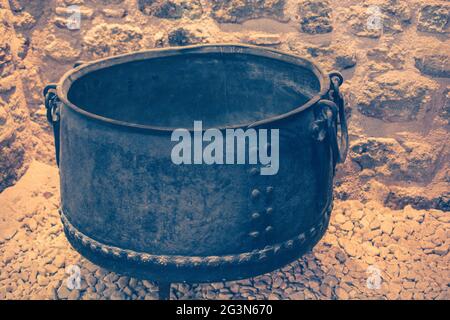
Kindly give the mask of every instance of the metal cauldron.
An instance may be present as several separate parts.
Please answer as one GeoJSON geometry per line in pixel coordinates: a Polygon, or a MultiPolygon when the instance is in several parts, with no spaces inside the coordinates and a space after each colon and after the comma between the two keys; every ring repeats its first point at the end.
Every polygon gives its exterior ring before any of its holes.
{"type": "Polygon", "coordinates": [[[157,280],[161,283],[180,282],[208,282],[246,278],[271,271],[292,261],[314,246],[326,231],[332,207],[332,189],[335,165],[345,159],[348,142],[343,100],[338,88],[344,80],[339,73],[326,74],[309,60],[270,49],[240,45],[205,45],[144,51],[80,64],[63,76],[59,83],[47,86],[44,93],[49,120],[54,127],[56,155],[60,170],[61,194],[61,216],[67,237],[76,249],[93,262],[120,273],[157,280]],[[278,128],[280,135],[280,162],[278,174],[270,176],[258,175],[260,167],[253,165],[174,165],[170,157],[174,143],[170,139],[173,128],[190,128],[194,120],[202,120],[207,127],[226,128],[278,128]]]}

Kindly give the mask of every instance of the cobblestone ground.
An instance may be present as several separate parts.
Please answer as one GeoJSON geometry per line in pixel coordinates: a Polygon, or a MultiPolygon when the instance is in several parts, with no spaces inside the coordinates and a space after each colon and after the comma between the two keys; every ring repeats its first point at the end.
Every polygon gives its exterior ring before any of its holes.
{"type": "MultiPolygon", "coordinates": [[[[362,203],[354,200],[336,202],[330,226],[324,238],[309,254],[280,270],[250,279],[241,281],[194,285],[172,284],[171,299],[450,299],[449,250],[450,238],[449,213],[437,210],[416,210],[408,206],[401,210],[391,210],[375,202],[362,203]]],[[[0,299],[157,299],[158,291],[154,283],[121,276],[98,267],[83,258],[71,248],[64,235],[57,211],[59,195],[57,169],[38,162],[33,162],[24,177],[14,186],[0,194],[0,299]],[[70,290],[67,285],[75,269],[70,266],[80,266],[81,290],[70,290]]]]}

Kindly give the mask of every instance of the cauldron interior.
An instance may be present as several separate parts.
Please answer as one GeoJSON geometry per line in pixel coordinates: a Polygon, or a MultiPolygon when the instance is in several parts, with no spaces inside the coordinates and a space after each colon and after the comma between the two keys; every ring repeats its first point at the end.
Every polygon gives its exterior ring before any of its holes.
{"type": "Polygon", "coordinates": [[[206,54],[175,55],[124,63],[90,72],[73,82],[68,93],[69,101],[88,112],[108,118],[136,124],[175,128],[179,127],[192,128],[193,120],[202,120],[204,127],[223,127],[247,124],[273,116],[282,114],[299,107],[320,91],[320,84],[315,74],[310,70],[299,65],[255,55],[231,53],[210,53],[206,54]]]}

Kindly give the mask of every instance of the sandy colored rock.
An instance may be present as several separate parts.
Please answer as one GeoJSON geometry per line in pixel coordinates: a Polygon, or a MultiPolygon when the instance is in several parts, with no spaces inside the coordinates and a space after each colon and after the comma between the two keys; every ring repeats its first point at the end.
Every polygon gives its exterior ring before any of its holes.
{"type": "Polygon", "coordinates": [[[384,34],[396,34],[404,31],[410,22],[412,15],[410,7],[404,1],[396,0],[374,0],[370,1],[364,1],[362,4],[351,6],[348,10],[346,18],[350,26],[352,33],[358,36],[363,37],[376,38],[380,37],[384,34]]]}
{"type": "Polygon", "coordinates": [[[387,198],[386,204],[395,209],[402,208],[408,205],[413,205],[416,209],[437,208],[440,210],[449,211],[450,209],[450,192],[448,191],[448,183],[443,183],[435,186],[430,190],[430,186],[420,187],[392,187],[389,195],[387,198]]]}
{"type": "Polygon", "coordinates": [[[104,57],[139,50],[141,47],[141,41],[143,37],[142,31],[138,28],[127,25],[113,24],[101,24],[94,27],[86,33],[86,35],[83,40],[83,45],[87,53],[93,57],[96,58],[104,57]]]}
{"type": "Polygon", "coordinates": [[[366,116],[373,117],[390,122],[400,122],[415,120],[426,104],[430,102],[430,95],[432,91],[437,89],[437,84],[427,78],[421,77],[420,75],[409,72],[390,71],[382,74],[376,77],[367,84],[357,102],[357,107],[360,112],[366,116]]]}
{"type": "Polygon", "coordinates": [[[68,299],[71,294],[71,291],[68,289],[66,284],[64,283],[58,288],[57,293],[59,299],[68,299]]]}
{"type": "Polygon", "coordinates": [[[382,222],[380,227],[381,227],[382,232],[387,233],[385,234],[389,235],[391,234],[393,229],[393,225],[392,221],[386,220],[382,222]]]}
{"type": "Polygon", "coordinates": [[[284,20],[284,11],[286,0],[262,0],[258,1],[244,0],[212,0],[212,17],[220,22],[231,23],[240,23],[247,20],[266,17],[280,20],[284,20]]]}
{"type": "Polygon", "coordinates": [[[418,50],[418,51],[414,58],[415,60],[415,65],[423,74],[432,76],[437,77],[450,77],[450,45],[446,45],[442,44],[433,48],[425,48],[418,50]]]}
{"type": "Polygon", "coordinates": [[[241,38],[244,42],[256,45],[267,46],[275,46],[280,44],[281,42],[281,38],[279,34],[265,33],[253,33],[245,35],[241,38]]]}
{"type": "Polygon", "coordinates": [[[350,221],[345,222],[343,225],[340,226],[340,227],[342,230],[349,231],[353,230],[354,226],[352,222],[350,221]]]}
{"type": "Polygon", "coordinates": [[[331,1],[237,0],[222,1],[154,0],[140,1],[106,0],[93,1],[77,0],[40,1],[0,0],[0,32],[0,190],[14,184],[0,194],[0,299],[157,299],[157,285],[147,280],[127,279],[89,263],[72,249],[65,238],[57,212],[59,192],[51,134],[42,104],[42,89],[48,83],[54,82],[78,60],[89,60],[146,48],[202,43],[243,42],[276,48],[310,58],[328,72],[333,69],[343,70],[346,80],[341,89],[346,99],[352,148],[347,163],[337,167],[336,196],[335,211],[326,235],[310,253],[282,269],[251,279],[213,284],[171,286],[173,299],[360,299],[444,299],[449,297],[447,265],[450,203],[448,157],[449,90],[444,78],[448,77],[446,39],[448,32],[448,3],[443,1],[412,1],[380,0],[350,1],[343,4],[331,1]],[[69,264],[81,267],[82,277],[80,290],[70,291],[63,288],[68,276],[65,269],[69,264]],[[80,30],[68,30],[69,5],[80,5],[82,20],[80,30]],[[368,266],[376,266],[382,273],[382,287],[376,290],[367,288],[368,266]],[[376,7],[380,8],[381,28],[376,28],[376,7]],[[34,158],[53,166],[30,161],[34,158]],[[29,164],[31,169],[20,179],[29,164]]]}
{"type": "Polygon", "coordinates": [[[112,18],[123,18],[127,15],[127,11],[124,9],[112,9],[106,8],[102,10],[102,12],[105,17],[112,18]]]}
{"type": "Polygon", "coordinates": [[[138,6],[139,10],[146,15],[151,15],[159,18],[172,19],[179,19],[183,17],[188,17],[194,19],[199,18],[203,13],[203,8],[201,2],[197,0],[138,0],[138,6]]]}
{"type": "Polygon", "coordinates": [[[391,70],[396,69],[400,70],[404,68],[406,61],[406,55],[403,48],[394,42],[381,42],[380,45],[370,49],[367,51],[366,55],[369,60],[368,63],[368,67],[372,72],[377,73],[386,72],[391,70]]]}
{"type": "Polygon", "coordinates": [[[76,47],[69,42],[60,39],[56,39],[49,43],[44,49],[46,55],[55,60],[61,62],[72,62],[76,60],[80,57],[81,53],[81,49],[76,47]]]}
{"type": "Polygon", "coordinates": [[[371,138],[358,139],[352,142],[351,147],[352,160],[356,162],[362,169],[373,169],[376,176],[398,180],[426,181],[434,170],[438,158],[432,146],[426,143],[409,142],[406,144],[400,144],[397,140],[389,138],[371,138]]]}
{"type": "Polygon", "coordinates": [[[170,31],[168,35],[168,43],[172,46],[182,46],[196,44],[201,43],[203,40],[202,35],[192,30],[186,29],[188,28],[177,28],[177,29],[170,31]]]}
{"type": "Polygon", "coordinates": [[[443,3],[433,3],[431,4],[426,4],[421,7],[419,11],[419,15],[417,29],[420,31],[434,33],[449,33],[449,29],[450,5],[443,3]]]}
{"type": "Polygon", "coordinates": [[[329,1],[308,0],[304,0],[299,3],[298,8],[298,12],[300,16],[300,30],[305,33],[314,34],[319,34],[331,32],[333,30],[332,21],[332,10],[329,1]]]}
{"type": "MultiPolygon", "coordinates": [[[[92,19],[94,15],[94,10],[90,8],[83,6],[77,6],[77,11],[80,15],[82,19],[92,19]]],[[[70,7],[56,7],[55,10],[56,15],[61,16],[68,18],[70,16],[74,13],[74,10],[70,7]]]]}
{"type": "Polygon", "coordinates": [[[23,173],[26,168],[27,157],[25,149],[28,147],[26,141],[29,130],[25,127],[28,125],[29,116],[26,110],[26,104],[22,87],[20,85],[20,80],[18,67],[19,61],[18,53],[20,40],[12,26],[14,17],[8,13],[4,7],[0,7],[0,97],[0,191],[16,182],[16,181],[23,173]]]}

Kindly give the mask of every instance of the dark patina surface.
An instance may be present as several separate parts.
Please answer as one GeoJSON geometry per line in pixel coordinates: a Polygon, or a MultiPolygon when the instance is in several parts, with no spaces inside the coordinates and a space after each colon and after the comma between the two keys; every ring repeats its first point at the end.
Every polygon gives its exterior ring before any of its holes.
{"type": "Polygon", "coordinates": [[[64,76],[58,85],[49,85],[45,91],[49,119],[54,126],[61,181],[61,215],[69,241],[85,256],[97,263],[119,272],[165,282],[205,282],[245,278],[273,270],[295,259],[313,246],[321,238],[327,227],[332,206],[332,188],[335,164],[345,159],[347,140],[343,98],[338,90],[343,78],[337,73],[326,75],[309,60],[272,50],[244,45],[206,45],[188,47],[152,50],[81,64],[64,76]],[[173,128],[191,128],[194,120],[202,120],[204,128],[263,128],[280,130],[280,166],[278,174],[271,176],[260,175],[258,165],[174,165],[170,157],[174,143],[170,138],[173,128]]]}

